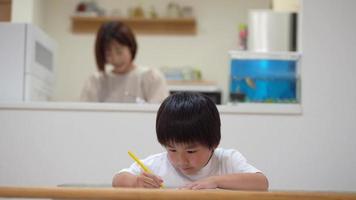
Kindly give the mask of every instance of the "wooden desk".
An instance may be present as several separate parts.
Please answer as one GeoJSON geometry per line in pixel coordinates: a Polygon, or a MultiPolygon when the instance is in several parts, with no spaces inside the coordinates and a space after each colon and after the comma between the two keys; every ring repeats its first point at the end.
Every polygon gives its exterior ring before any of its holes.
{"type": "Polygon", "coordinates": [[[49,187],[0,187],[0,197],[15,198],[45,198],[68,199],[101,199],[134,200],[179,200],[183,199],[196,200],[208,200],[212,199],[235,200],[356,200],[356,193],[344,193],[322,192],[262,192],[240,191],[218,190],[201,190],[197,191],[187,190],[159,189],[135,189],[113,188],[71,188],[49,187]]]}

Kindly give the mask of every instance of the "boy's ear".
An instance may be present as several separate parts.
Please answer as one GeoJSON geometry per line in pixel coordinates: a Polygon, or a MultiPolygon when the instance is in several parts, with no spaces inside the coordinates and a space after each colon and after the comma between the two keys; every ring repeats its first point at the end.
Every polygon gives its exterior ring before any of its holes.
{"type": "Polygon", "coordinates": [[[216,145],[212,147],[213,152],[218,146],[219,145],[216,145]]]}

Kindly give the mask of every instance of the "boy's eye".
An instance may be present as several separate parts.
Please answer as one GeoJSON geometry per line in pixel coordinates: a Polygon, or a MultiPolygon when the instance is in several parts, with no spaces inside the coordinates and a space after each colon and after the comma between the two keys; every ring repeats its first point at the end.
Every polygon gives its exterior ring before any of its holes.
{"type": "Polygon", "coordinates": [[[192,154],[198,152],[195,150],[191,150],[187,151],[187,153],[192,154]]]}
{"type": "Polygon", "coordinates": [[[176,152],[176,150],[174,149],[169,149],[170,152],[176,152]]]}

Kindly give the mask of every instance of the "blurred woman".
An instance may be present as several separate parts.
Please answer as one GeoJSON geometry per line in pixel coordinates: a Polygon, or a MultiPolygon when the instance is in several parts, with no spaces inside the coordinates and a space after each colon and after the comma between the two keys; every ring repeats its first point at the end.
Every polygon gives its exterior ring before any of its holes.
{"type": "Polygon", "coordinates": [[[98,71],[90,77],[85,84],[80,97],[82,101],[101,102],[123,102],[142,103],[146,102],[151,103],[159,103],[165,99],[169,94],[164,76],[159,70],[135,65],[134,62],[137,50],[137,44],[135,36],[130,28],[122,22],[116,21],[105,23],[101,26],[96,36],[95,51],[97,67],[98,71]],[[106,63],[112,66],[112,70],[106,70],[106,63]]]}

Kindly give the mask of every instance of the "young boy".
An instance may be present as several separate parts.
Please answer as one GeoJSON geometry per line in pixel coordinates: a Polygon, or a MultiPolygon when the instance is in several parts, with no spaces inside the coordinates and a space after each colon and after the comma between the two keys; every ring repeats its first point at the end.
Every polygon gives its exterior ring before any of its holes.
{"type": "Polygon", "coordinates": [[[113,177],[113,187],[132,187],[159,188],[162,184],[167,188],[202,189],[212,189],[217,188],[239,190],[268,190],[268,181],[265,175],[260,171],[251,165],[247,163],[246,159],[237,150],[217,148],[221,139],[220,130],[220,120],[219,113],[215,105],[209,97],[196,93],[176,93],[166,98],[158,110],[156,121],[156,132],[159,143],[165,147],[168,152],[152,155],[141,161],[154,173],[150,174],[145,172],[135,163],[128,168],[122,170],[113,177]]]}

